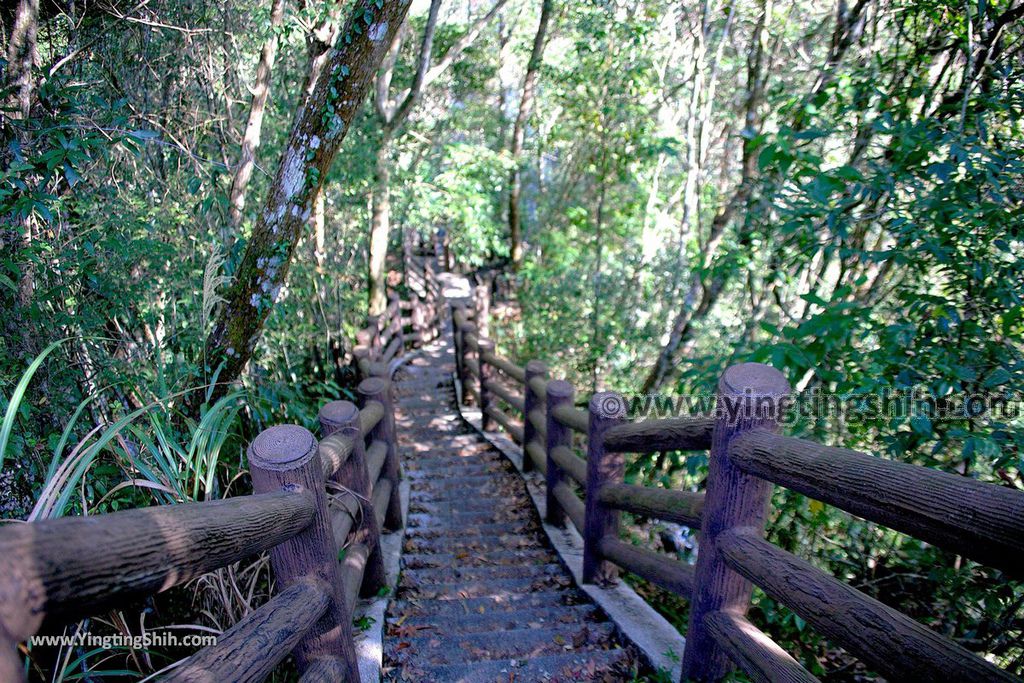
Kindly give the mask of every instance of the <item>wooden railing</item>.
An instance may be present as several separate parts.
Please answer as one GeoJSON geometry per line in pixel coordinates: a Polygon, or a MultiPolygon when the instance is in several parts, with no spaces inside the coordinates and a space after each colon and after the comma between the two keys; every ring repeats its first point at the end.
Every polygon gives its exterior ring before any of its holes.
{"type": "Polygon", "coordinates": [[[203,649],[166,674],[169,681],[258,681],[268,676],[287,655],[294,653],[302,681],[360,681],[352,632],[352,610],[359,596],[374,596],[386,585],[379,533],[402,528],[399,489],[399,470],[389,364],[405,350],[438,336],[437,304],[440,292],[432,264],[409,253],[406,260],[411,296],[405,301],[392,294],[387,311],[363,330],[354,360],[364,378],[358,386],[361,408],[348,401],[330,401],[319,412],[322,441],[300,425],[279,425],[262,431],[247,449],[254,493],[225,500],[155,507],[98,515],[0,526],[0,681],[21,681],[24,672],[16,648],[42,628],[71,622],[170,588],[269,550],[277,594],[220,636],[216,644],[203,649]]]}
{"type": "Polygon", "coordinates": [[[474,319],[480,315],[461,301],[452,304],[458,374],[466,401],[479,404],[484,431],[500,425],[523,450],[523,469],[538,468],[545,475],[548,523],[572,523],[584,539],[583,581],[602,585],[612,581],[621,567],[691,602],[681,680],[718,681],[737,665],[756,681],[811,681],[818,680],[746,618],[754,585],[795,612],[820,633],[893,681],[1010,681],[1021,680],[965,648],[765,540],[765,529],[773,485],[779,485],[1017,576],[1024,570],[1024,493],[964,477],[776,434],[790,388],[780,372],[762,364],[730,366],[720,378],[715,415],[624,422],[625,402],[621,394],[599,393],[590,398],[587,411],[576,407],[574,387],[562,380],[550,380],[545,364],[533,360],[521,368],[496,353],[492,342],[478,336],[474,319]],[[706,490],[698,493],[632,485],[624,483],[624,454],[668,451],[710,451],[706,490]],[[699,555],[695,566],[620,539],[620,512],[684,524],[699,530],[699,555]],[[574,449],[574,435],[585,443],[585,458],[574,449]]]}

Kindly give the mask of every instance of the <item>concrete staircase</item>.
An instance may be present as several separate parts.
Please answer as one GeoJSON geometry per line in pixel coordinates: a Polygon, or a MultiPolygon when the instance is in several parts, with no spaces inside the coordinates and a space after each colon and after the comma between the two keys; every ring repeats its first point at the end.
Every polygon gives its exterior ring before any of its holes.
{"type": "Polygon", "coordinates": [[[397,422],[405,472],[412,486],[400,581],[388,609],[384,643],[384,672],[387,680],[485,683],[635,680],[640,663],[635,651],[620,640],[613,625],[573,583],[572,577],[549,544],[521,477],[507,460],[460,418],[451,377],[454,361],[448,335],[441,335],[437,342],[396,374],[397,422]]]}

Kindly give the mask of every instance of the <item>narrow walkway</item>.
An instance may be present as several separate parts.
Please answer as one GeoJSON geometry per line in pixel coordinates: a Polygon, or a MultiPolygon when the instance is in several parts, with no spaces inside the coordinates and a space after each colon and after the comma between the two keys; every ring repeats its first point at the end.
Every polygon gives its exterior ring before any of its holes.
{"type": "Polygon", "coordinates": [[[385,679],[394,681],[486,683],[490,682],[633,681],[637,657],[621,643],[612,624],[573,583],[569,573],[550,546],[522,480],[510,463],[459,416],[451,374],[455,365],[448,331],[396,374],[397,421],[404,468],[411,485],[409,513],[400,581],[388,609],[384,648],[385,679]]]}

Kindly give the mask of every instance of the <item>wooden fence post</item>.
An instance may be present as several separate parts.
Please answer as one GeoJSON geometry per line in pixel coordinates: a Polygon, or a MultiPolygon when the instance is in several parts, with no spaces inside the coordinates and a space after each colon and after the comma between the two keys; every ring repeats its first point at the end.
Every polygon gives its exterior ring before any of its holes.
{"type": "Polygon", "coordinates": [[[300,673],[322,658],[339,658],[346,671],[346,681],[360,681],[349,615],[339,574],[337,556],[327,502],[324,476],[316,439],[311,432],[300,426],[280,425],[262,431],[250,445],[247,451],[255,493],[270,493],[285,489],[310,491],[316,500],[316,516],[308,528],[270,550],[271,562],[278,592],[300,580],[311,579],[318,581],[331,596],[331,607],[300,641],[294,651],[300,673]]]}
{"type": "MultiPolygon", "coordinates": [[[[474,380],[472,374],[468,368],[468,361],[474,357],[476,357],[478,372],[480,368],[480,358],[476,325],[469,321],[464,327],[462,336],[463,342],[463,354],[462,367],[463,375],[461,379],[464,391],[464,401],[466,405],[473,405],[471,392],[467,390],[474,380]]],[[[476,393],[476,402],[479,403],[479,382],[477,377],[476,393]]]]}
{"type": "Polygon", "coordinates": [[[622,453],[607,453],[604,447],[604,434],[607,429],[621,422],[625,412],[625,403],[621,395],[611,392],[599,392],[592,396],[588,408],[589,418],[587,440],[587,482],[585,500],[584,554],[583,559],[582,579],[584,583],[611,583],[617,580],[617,569],[614,564],[604,560],[599,550],[601,539],[608,535],[617,536],[620,513],[599,503],[599,490],[606,483],[621,483],[624,475],[624,459],[622,453]]]}
{"type": "Polygon", "coordinates": [[[483,283],[476,285],[473,289],[473,296],[475,312],[475,321],[481,337],[487,337],[489,333],[490,289],[488,280],[484,278],[483,283]]]}
{"type": "Polygon", "coordinates": [[[573,435],[572,430],[555,419],[553,413],[556,408],[563,404],[573,405],[574,389],[569,382],[562,380],[553,380],[547,384],[546,395],[546,463],[547,467],[546,478],[546,519],[551,525],[565,526],[566,514],[554,494],[555,487],[565,480],[565,474],[552,457],[552,453],[555,448],[563,446],[572,448],[573,435]]]}
{"type": "Polygon", "coordinates": [[[363,406],[372,401],[381,402],[385,414],[367,436],[370,440],[379,439],[387,444],[387,453],[382,474],[391,482],[392,487],[384,522],[384,528],[390,531],[401,529],[403,524],[399,486],[400,482],[400,466],[397,445],[394,413],[391,392],[391,382],[383,377],[372,377],[362,381],[357,388],[363,406]]]}
{"type": "Polygon", "coordinates": [[[455,367],[456,376],[462,383],[464,392],[465,383],[463,362],[465,353],[463,331],[461,326],[457,319],[460,317],[465,321],[465,305],[461,302],[455,302],[451,304],[451,312],[454,343],[455,367]]]}
{"type": "Polygon", "coordinates": [[[339,400],[326,403],[319,412],[318,417],[323,438],[339,432],[352,440],[352,451],[347,461],[329,480],[353,492],[361,510],[361,524],[355,535],[354,543],[362,543],[371,549],[364,571],[360,594],[364,597],[374,596],[387,584],[380,544],[380,533],[375,512],[372,507],[372,491],[365,456],[365,437],[360,428],[358,408],[352,402],[339,400]]]}
{"type": "Polygon", "coordinates": [[[487,383],[493,381],[495,374],[492,368],[484,359],[484,354],[493,353],[495,349],[493,341],[486,339],[478,339],[478,361],[480,374],[479,393],[481,416],[481,428],[485,431],[492,430],[495,421],[488,415],[488,410],[494,402],[486,385],[487,383]]]}
{"type": "Polygon", "coordinates": [[[523,464],[522,468],[524,472],[534,469],[533,459],[526,452],[527,445],[533,442],[538,436],[536,428],[530,418],[531,411],[544,404],[544,397],[537,394],[531,386],[531,380],[537,377],[546,378],[548,373],[548,367],[541,361],[533,360],[528,362],[525,367],[524,407],[523,416],[523,464]]]}
{"type": "Polygon", "coordinates": [[[706,615],[719,611],[745,616],[753,589],[751,583],[727,567],[716,544],[716,539],[722,532],[739,527],[752,528],[763,535],[772,488],[771,483],[743,473],[728,458],[729,443],[738,435],[756,429],[776,431],[784,403],[788,398],[790,386],[779,370],[761,364],[745,363],[727,368],[719,380],[714,429],[710,453],[706,495],[699,541],[700,549],[696,566],[694,595],[691,606],[682,671],[682,680],[718,681],[734,667],[731,660],[711,636],[704,621],[706,615]]]}

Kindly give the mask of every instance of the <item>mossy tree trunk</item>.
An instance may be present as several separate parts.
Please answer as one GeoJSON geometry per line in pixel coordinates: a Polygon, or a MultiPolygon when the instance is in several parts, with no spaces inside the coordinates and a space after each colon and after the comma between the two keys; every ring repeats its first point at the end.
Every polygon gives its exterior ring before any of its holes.
{"type": "MultiPolygon", "coordinates": [[[[296,117],[262,209],[258,215],[233,283],[206,343],[206,371],[212,376],[220,366],[214,398],[223,394],[250,358],[268,316],[283,286],[298,240],[309,221],[315,199],[351,122],[358,112],[377,70],[409,8],[409,0],[358,0],[349,16],[310,95],[296,117]]],[[[194,392],[190,405],[194,414],[204,392],[194,392]]]]}

